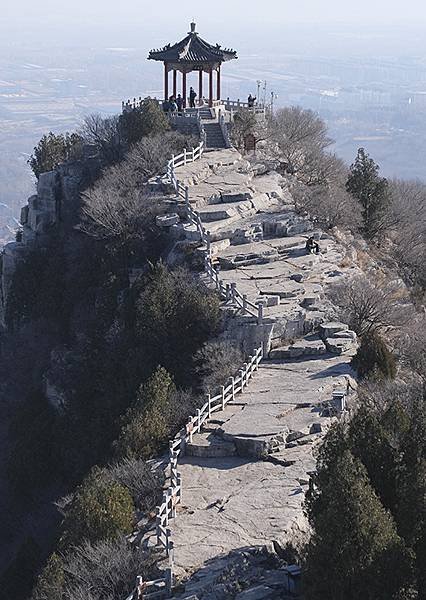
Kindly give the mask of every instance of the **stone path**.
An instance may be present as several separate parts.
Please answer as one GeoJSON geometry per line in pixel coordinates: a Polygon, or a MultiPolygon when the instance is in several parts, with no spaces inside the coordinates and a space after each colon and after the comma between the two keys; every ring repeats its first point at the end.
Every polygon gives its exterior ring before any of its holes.
{"type": "MultiPolygon", "coordinates": [[[[209,422],[202,433],[195,436],[179,466],[183,483],[183,502],[171,524],[175,550],[175,562],[181,575],[188,575],[206,565],[208,561],[242,547],[294,540],[306,534],[307,528],[302,506],[310,475],[315,467],[314,451],[335,417],[331,403],[333,390],[346,390],[353,374],[349,364],[356,347],[353,333],[341,324],[323,325],[333,316],[333,308],[326,299],[327,286],[350,275],[358,267],[332,238],[315,229],[307,217],[297,214],[285,181],[276,173],[254,168],[234,149],[205,153],[202,159],[175,170],[178,179],[189,187],[190,202],[198,212],[211,237],[211,248],[224,283],[236,282],[239,291],[252,302],[263,301],[265,318],[262,324],[232,305],[223,305],[227,316],[226,336],[241,343],[249,353],[262,342],[269,353],[269,360],[264,361],[248,388],[209,422]],[[317,239],[321,249],[321,255],[306,254],[305,243],[310,234],[317,239]]],[[[198,234],[183,220],[171,227],[180,244],[194,245],[198,234]]]]}
{"type": "MultiPolygon", "coordinates": [[[[203,444],[206,437],[215,435],[235,444],[237,455],[220,457],[186,456],[179,465],[183,482],[183,501],[176,518],[172,523],[176,565],[184,572],[200,567],[209,559],[240,547],[267,544],[274,540],[284,543],[289,539],[299,538],[308,529],[301,509],[311,472],[315,467],[313,451],[333,419],[322,415],[321,403],[330,399],[334,388],[346,386],[346,375],[352,374],[347,358],[328,355],[317,359],[303,362],[265,361],[246,390],[208,425],[206,433],[194,437],[193,444],[199,455],[208,454],[209,445],[203,444]]],[[[195,451],[188,447],[188,454],[195,451]]]]}

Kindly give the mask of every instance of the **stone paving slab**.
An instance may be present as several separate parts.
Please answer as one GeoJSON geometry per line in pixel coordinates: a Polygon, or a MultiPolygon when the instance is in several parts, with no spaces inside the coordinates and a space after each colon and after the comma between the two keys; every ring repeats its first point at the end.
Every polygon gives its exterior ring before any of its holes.
{"type": "Polygon", "coordinates": [[[301,509],[305,491],[297,479],[297,470],[293,470],[293,475],[282,466],[262,461],[255,462],[236,457],[217,459],[199,459],[191,457],[183,459],[179,467],[183,482],[183,499],[176,518],[171,523],[172,533],[175,544],[175,564],[183,572],[189,572],[201,566],[209,559],[243,546],[270,544],[274,539],[282,542],[299,537],[307,531],[307,525],[301,509]]]}
{"type": "MultiPolygon", "coordinates": [[[[170,523],[175,544],[175,559],[181,574],[202,566],[207,560],[243,546],[269,544],[274,540],[284,543],[290,538],[294,540],[307,533],[307,524],[302,511],[302,506],[309,479],[308,473],[315,469],[313,450],[321,438],[316,434],[295,442],[295,448],[284,448],[270,457],[273,462],[237,457],[209,458],[184,457],[179,466],[183,483],[183,502],[176,519],[170,523]]],[[[320,418],[317,412],[302,406],[309,401],[315,403],[331,398],[332,389],[342,385],[346,375],[353,374],[347,359],[340,357],[323,357],[316,360],[300,362],[267,361],[261,364],[259,371],[242,394],[238,395],[234,407],[231,402],[223,413],[215,415],[218,427],[232,440],[254,440],[274,438],[279,432],[304,429],[307,434],[312,423],[322,422],[325,430],[332,421],[328,418],[320,418]]]]}

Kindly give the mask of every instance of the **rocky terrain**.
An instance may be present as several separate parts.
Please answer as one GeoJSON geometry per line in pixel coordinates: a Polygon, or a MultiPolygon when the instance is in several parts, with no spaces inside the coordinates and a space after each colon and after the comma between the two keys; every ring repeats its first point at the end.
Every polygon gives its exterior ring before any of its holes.
{"type": "MultiPolygon", "coordinates": [[[[286,180],[279,175],[247,161],[235,149],[205,152],[201,160],[176,169],[178,180],[188,186],[191,204],[210,233],[210,248],[224,284],[235,284],[251,305],[264,304],[264,317],[261,322],[228,300],[222,304],[227,324],[225,336],[242,344],[248,353],[262,343],[267,356],[250,385],[205,425],[202,433],[195,435],[179,465],[183,483],[183,500],[171,525],[175,549],[174,557],[177,574],[187,583],[182,597],[229,598],[219,584],[236,551],[249,547],[282,548],[289,541],[296,543],[304,538],[308,530],[302,507],[311,472],[315,469],[315,449],[332,422],[340,416],[356,385],[350,363],[357,344],[355,335],[346,325],[332,321],[333,309],[326,297],[327,287],[349,276],[358,268],[341,244],[328,235],[315,229],[308,216],[297,214],[286,180]],[[309,235],[319,241],[320,254],[308,254],[304,248],[309,235]]],[[[177,240],[169,260],[176,261],[180,251],[199,252],[200,244],[195,226],[186,222],[184,207],[169,198],[167,202],[172,218],[161,221],[177,240]]],[[[255,598],[278,597],[273,586],[265,585],[251,595],[248,589],[234,597],[255,598]]],[[[212,285],[204,273],[206,285],[212,285]]]]}

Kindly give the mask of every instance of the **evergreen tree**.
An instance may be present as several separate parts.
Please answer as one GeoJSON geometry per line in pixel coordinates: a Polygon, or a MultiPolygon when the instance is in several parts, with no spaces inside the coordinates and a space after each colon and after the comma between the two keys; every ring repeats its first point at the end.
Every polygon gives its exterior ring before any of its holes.
{"type": "Polygon", "coordinates": [[[390,202],[390,195],[388,189],[388,183],[386,179],[379,176],[379,167],[363,148],[360,148],[354,163],[350,166],[350,173],[346,185],[347,191],[357,198],[360,203],[362,208],[363,226],[363,232],[366,237],[370,239],[374,238],[382,232],[385,221],[385,212],[390,202]]]}
{"type": "Polygon", "coordinates": [[[149,98],[143,100],[140,106],[129,111],[124,112],[120,117],[120,127],[124,138],[129,145],[131,145],[139,141],[144,137],[148,136],[152,136],[166,132],[170,129],[170,125],[164,112],[160,107],[157,102],[149,98]]]}
{"type": "Polygon", "coordinates": [[[77,133],[68,133],[56,135],[52,132],[43,136],[35,148],[28,162],[36,177],[38,179],[41,173],[50,171],[66,160],[81,147],[82,139],[77,133]]]}
{"type": "Polygon", "coordinates": [[[381,418],[376,412],[366,407],[361,407],[351,422],[348,435],[351,451],[363,464],[366,468],[370,482],[385,508],[393,513],[397,504],[397,480],[400,462],[398,449],[388,435],[381,418]]]}
{"type": "Polygon", "coordinates": [[[394,355],[387,347],[383,340],[377,332],[368,332],[362,336],[360,345],[356,353],[351,362],[352,366],[357,370],[358,374],[361,378],[368,377],[373,378],[378,380],[383,379],[394,379],[396,374],[396,360],[394,355]]]}
{"type": "Polygon", "coordinates": [[[140,387],[134,406],[126,413],[125,424],[122,429],[119,439],[116,445],[116,452],[121,457],[134,457],[146,459],[152,458],[167,441],[170,430],[170,419],[172,395],[176,390],[172,379],[164,368],[159,367],[145,384],[140,387]]]}
{"type": "Polygon", "coordinates": [[[100,470],[94,469],[78,489],[72,501],[71,506],[65,517],[63,525],[63,534],[59,544],[62,550],[74,545],[80,544],[85,540],[93,543],[99,540],[112,540],[121,535],[130,533],[134,522],[134,507],[130,492],[124,487],[105,478],[100,470]]]}
{"type": "Polygon", "coordinates": [[[305,595],[307,600],[381,600],[401,599],[404,590],[410,586],[412,575],[411,556],[406,549],[403,541],[398,535],[392,518],[382,505],[370,485],[365,467],[347,448],[342,428],[336,428],[320,450],[317,473],[313,479],[313,487],[307,497],[306,510],[313,533],[306,550],[305,563],[305,595]]]}

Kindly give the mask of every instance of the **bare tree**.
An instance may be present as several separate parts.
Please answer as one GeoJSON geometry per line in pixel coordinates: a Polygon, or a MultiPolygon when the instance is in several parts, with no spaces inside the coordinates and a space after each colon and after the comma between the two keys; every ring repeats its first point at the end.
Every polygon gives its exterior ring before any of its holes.
{"type": "Polygon", "coordinates": [[[402,364],[419,375],[426,384],[426,338],[425,334],[426,328],[426,317],[424,313],[412,319],[408,326],[403,329],[399,337],[396,341],[396,346],[401,358],[402,364]]]}
{"type": "Polygon", "coordinates": [[[271,138],[276,144],[276,150],[282,160],[286,165],[289,173],[308,178],[312,177],[312,173],[318,170],[318,164],[324,160],[323,151],[331,145],[332,141],[328,135],[327,126],[317,114],[310,110],[304,110],[299,106],[279,109],[269,121],[269,127],[271,138]]]}
{"type": "Polygon", "coordinates": [[[424,291],[426,287],[426,264],[424,258],[426,254],[426,185],[420,182],[412,181],[392,180],[389,185],[392,199],[389,218],[389,235],[393,243],[392,253],[403,275],[411,284],[420,286],[424,291]]]}
{"type": "Polygon", "coordinates": [[[360,336],[378,331],[384,328],[404,324],[410,319],[414,310],[401,293],[401,287],[395,284],[384,282],[373,282],[365,276],[358,276],[349,281],[334,286],[329,293],[329,297],[338,310],[339,317],[353,329],[360,336]]]}
{"type": "Polygon", "coordinates": [[[100,239],[111,240],[123,247],[128,246],[131,241],[143,239],[154,228],[154,217],[164,211],[158,198],[146,192],[144,185],[153,174],[161,173],[172,153],[177,153],[196,140],[174,133],[166,133],[145,138],[134,146],[122,161],[107,168],[94,186],[83,193],[82,218],[80,228],[90,235],[100,239]]]}
{"type": "Polygon", "coordinates": [[[344,188],[336,184],[325,186],[309,186],[302,184],[298,184],[292,192],[298,208],[304,210],[319,224],[323,227],[328,229],[338,226],[349,229],[352,231],[357,231],[361,222],[361,215],[359,205],[351,195],[346,192],[344,188]]]}
{"type": "Polygon", "coordinates": [[[119,161],[123,157],[125,149],[124,141],[120,131],[120,127],[119,116],[103,117],[99,114],[91,114],[86,117],[79,131],[79,135],[89,144],[96,146],[101,157],[109,164],[119,161]]]}
{"type": "Polygon", "coordinates": [[[245,146],[245,140],[250,134],[254,137],[256,144],[257,144],[270,138],[271,134],[266,121],[263,117],[258,116],[250,110],[244,109],[240,109],[234,116],[231,131],[231,138],[234,146],[241,150],[243,150],[245,146]]]}

